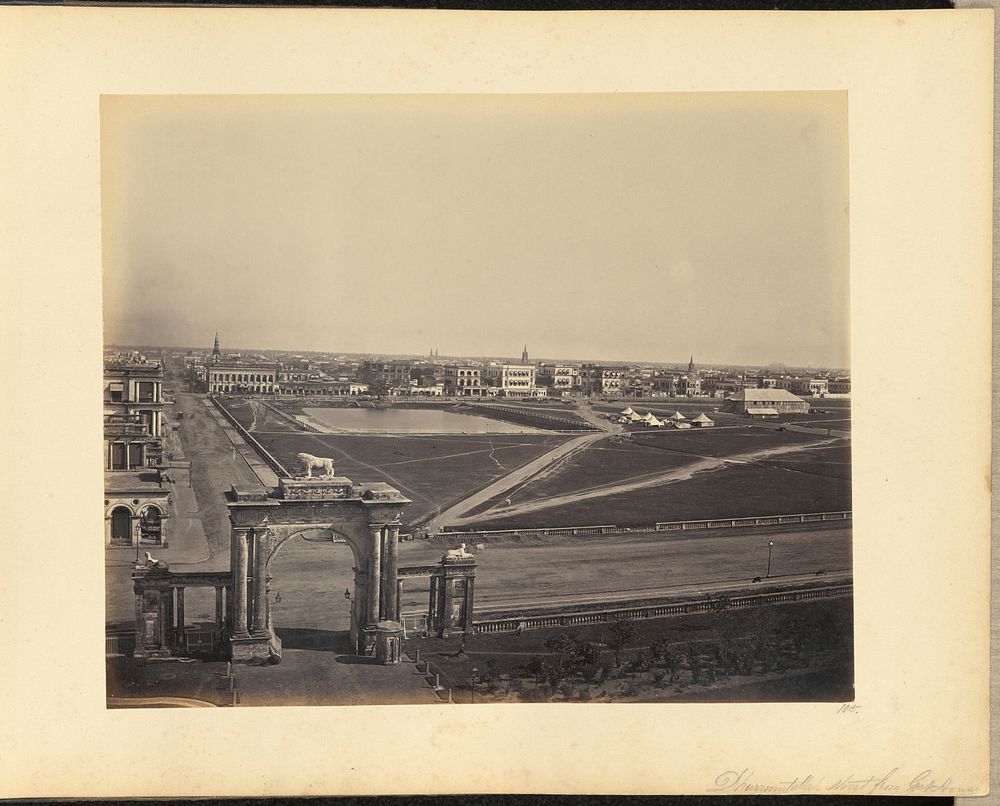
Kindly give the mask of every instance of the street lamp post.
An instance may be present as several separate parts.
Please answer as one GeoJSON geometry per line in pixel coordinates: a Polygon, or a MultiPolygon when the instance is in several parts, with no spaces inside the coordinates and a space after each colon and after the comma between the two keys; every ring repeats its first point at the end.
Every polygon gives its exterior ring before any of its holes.
{"type": "Polygon", "coordinates": [[[471,703],[474,704],[475,700],[475,690],[476,676],[479,670],[474,664],[470,671],[471,677],[471,703]]]}
{"type": "Polygon", "coordinates": [[[766,576],[768,578],[770,577],[771,569],[771,560],[774,543],[773,541],[769,541],[768,546],[768,560],[766,576]]]}
{"type": "MultiPolygon", "coordinates": [[[[351,595],[351,592],[349,588],[345,588],[344,595],[345,600],[349,603],[350,631],[349,634],[355,631],[355,618],[353,608],[354,601],[351,595]]],[[[355,651],[357,651],[357,646],[355,646],[355,651]]],[[[356,631],[360,633],[360,630],[356,631]]]]}

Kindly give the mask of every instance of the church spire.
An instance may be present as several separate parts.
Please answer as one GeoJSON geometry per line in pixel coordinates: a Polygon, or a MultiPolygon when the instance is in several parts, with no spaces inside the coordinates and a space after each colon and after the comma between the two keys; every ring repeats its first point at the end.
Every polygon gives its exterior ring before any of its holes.
{"type": "Polygon", "coordinates": [[[694,369],[693,354],[692,354],[689,360],[688,371],[689,373],[693,373],[694,369]]]}
{"type": "Polygon", "coordinates": [[[527,348],[525,343],[522,354],[522,363],[528,363],[528,353],[527,348]]]}
{"type": "Polygon", "coordinates": [[[212,353],[212,357],[213,361],[217,361],[221,359],[220,343],[218,331],[216,331],[213,349],[212,353]]]}

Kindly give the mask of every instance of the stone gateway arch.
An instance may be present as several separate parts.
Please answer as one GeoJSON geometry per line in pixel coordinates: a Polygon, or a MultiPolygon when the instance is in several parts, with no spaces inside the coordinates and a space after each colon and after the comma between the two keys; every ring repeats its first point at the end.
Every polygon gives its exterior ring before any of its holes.
{"type": "Polygon", "coordinates": [[[354,591],[351,600],[350,642],[355,653],[373,656],[382,664],[399,663],[402,629],[400,609],[401,579],[430,577],[430,594],[427,619],[428,633],[443,637],[473,631],[473,596],[477,561],[464,549],[447,551],[439,563],[401,568],[398,562],[400,515],[410,500],[385,483],[356,484],[346,477],[333,476],[318,478],[279,478],[277,488],[230,489],[226,494],[231,530],[230,571],[170,571],[167,564],[151,557],[132,572],[136,605],[136,657],[151,658],[189,654],[194,647],[185,616],[185,591],[194,588],[215,588],[215,624],[208,643],[213,654],[223,650],[232,661],[280,661],[282,648],[272,621],[269,599],[270,563],[285,542],[306,532],[346,543],[353,553],[354,591]]]}
{"type": "Polygon", "coordinates": [[[398,663],[400,638],[398,543],[401,511],[410,501],[389,485],[381,483],[354,484],[349,478],[336,476],[317,478],[280,478],[278,488],[245,490],[233,487],[227,494],[231,532],[232,595],[229,603],[230,617],[229,644],[233,661],[280,660],[281,644],[272,624],[268,593],[268,570],[270,561],[282,544],[296,535],[319,530],[344,539],[354,557],[354,592],[351,608],[351,642],[358,654],[374,654],[381,663],[398,663]]]}

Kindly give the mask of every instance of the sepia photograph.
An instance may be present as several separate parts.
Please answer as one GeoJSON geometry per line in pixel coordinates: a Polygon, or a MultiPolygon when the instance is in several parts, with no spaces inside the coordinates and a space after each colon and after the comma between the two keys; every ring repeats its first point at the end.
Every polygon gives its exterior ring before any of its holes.
{"type": "Polygon", "coordinates": [[[107,708],[533,703],[844,703],[854,701],[848,124],[846,91],[561,94],[103,96],[100,104],[103,307],[104,533],[107,708]]]}
{"type": "Polygon", "coordinates": [[[5,285],[13,302],[0,319],[6,362],[3,510],[8,516],[0,627],[11,660],[0,673],[0,795],[19,799],[404,795],[980,795],[989,791],[990,418],[994,16],[991,11],[488,13],[433,10],[14,7],[1,8],[0,86],[10,126],[0,125],[5,285]]]}

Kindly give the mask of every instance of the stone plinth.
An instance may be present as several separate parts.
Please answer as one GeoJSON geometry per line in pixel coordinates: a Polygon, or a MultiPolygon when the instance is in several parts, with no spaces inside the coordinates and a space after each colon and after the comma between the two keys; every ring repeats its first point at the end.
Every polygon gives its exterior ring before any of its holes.
{"type": "Polygon", "coordinates": [[[230,642],[231,661],[236,662],[263,661],[270,661],[272,657],[270,646],[270,636],[259,637],[255,636],[247,637],[240,637],[232,636],[230,642]]]}
{"type": "Polygon", "coordinates": [[[280,478],[276,496],[280,499],[289,501],[306,500],[335,500],[355,498],[354,485],[350,478],[339,476],[324,476],[309,478],[280,478]]]}
{"type": "Polygon", "coordinates": [[[403,630],[401,623],[394,621],[381,621],[376,624],[374,629],[375,647],[375,657],[380,665],[393,665],[401,662],[401,642],[403,630]]]}

